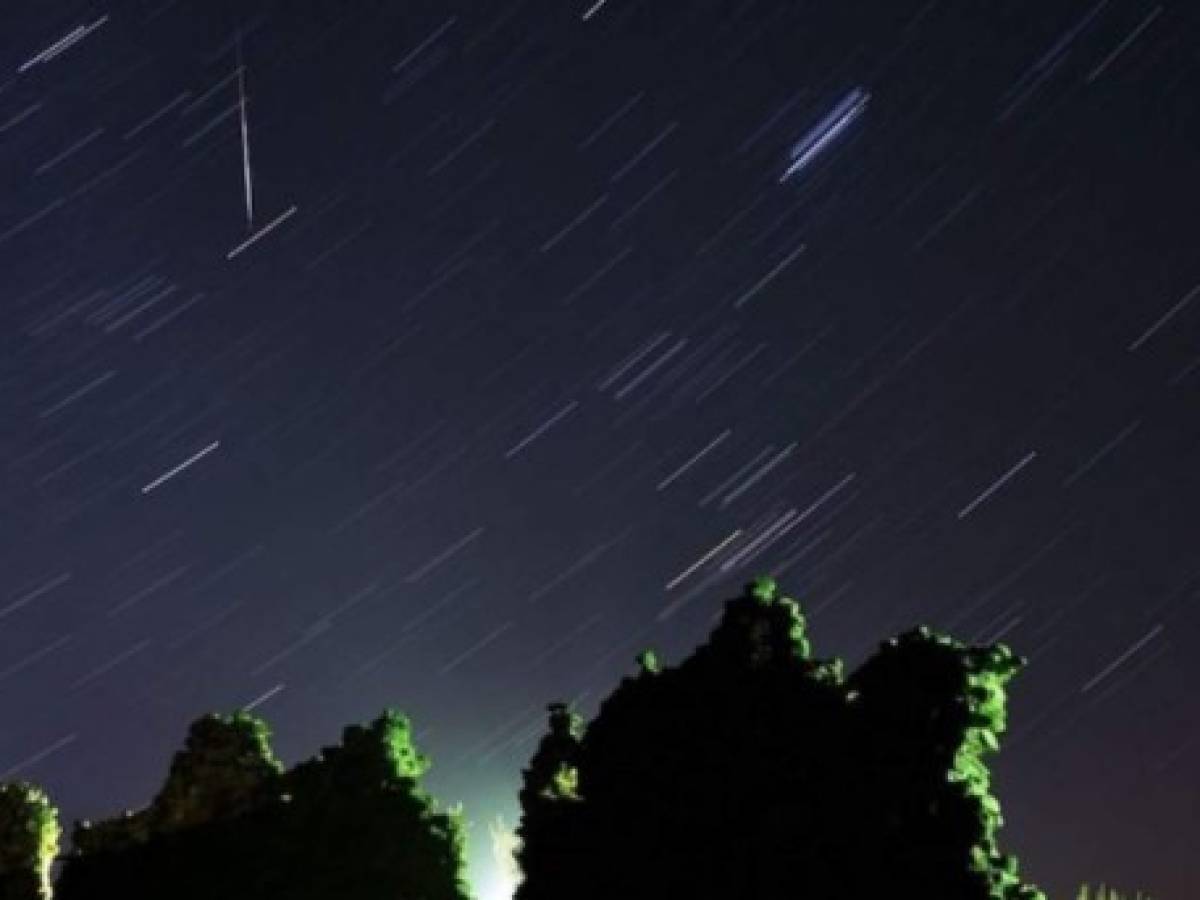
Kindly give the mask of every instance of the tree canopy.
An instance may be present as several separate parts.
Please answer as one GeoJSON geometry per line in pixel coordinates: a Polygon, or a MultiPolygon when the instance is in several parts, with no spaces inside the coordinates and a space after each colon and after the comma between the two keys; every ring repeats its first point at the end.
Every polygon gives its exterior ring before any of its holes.
{"type": "Polygon", "coordinates": [[[1022,664],[1005,646],[969,647],[922,627],[887,642],[848,679],[839,660],[813,660],[804,616],[771,579],[759,579],[729,603],[708,641],[677,667],[660,666],[652,653],[640,655],[638,674],[624,679],[586,727],[561,703],[550,706],[550,728],[524,773],[519,859],[524,875],[517,900],[663,897],[722,898],[905,896],[973,900],[1038,900],[1042,893],[1019,880],[1016,859],[999,851],[995,835],[1002,822],[998,801],[991,793],[985,757],[997,750],[1005,725],[1005,686],[1022,664]]]}
{"type": "MultiPolygon", "coordinates": [[[[588,724],[564,702],[549,703],[549,727],[522,773],[518,828],[492,827],[497,857],[509,862],[512,848],[522,877],[515,900],[649,900],[668,896],[704,900],[898,896],[961,900],[1046,900],[1020,877],[1017,860],[1000,849],[1001,807],[991,788],[988,764],[1006,729],[1007,685],[1025,662],[1004,645],[969,646],[922,625],[886,641],[848,677],[840,660],[814,658],[801,608],[769,578],[759,578],[729,602],[707,641],[675,667],[645,648],[588,724]]],[[[211,900],[468,900],[462,809],[443,810],[419,785],[431,762],[414,744],[409,718],[390,708],[368,724],[346,726],[339,742],[288,769],[272,754],[268,724],[246,711],[205,715],[192,723],[162,786],[147,807],[95,823],[78,822],[53,893],[60,900],[211,900]]],[[[0,900],[48,900],[60,833],[56,810],[38,787],[22,782],[0,785],[0,900]]],[[[1101,886],[1095,900],[1120,900],[1101,886]]]]}
{"type": "Polygon", "coordinates": [[[243,711],[227,717],[208,714],[191,725],[184,750],[176,754],[164,786],[147,809],[98,824],[80,823],[55,892],[59,900],[111,897],[126,900],[227,898],[233,900],[298,900],[351,896],[357,900],[391,900],[400,895],[432,900],[466,900],[464,826],[459,812],[442,812],[418,784],[430,761],[414,747],[407,717],[389,709],[366,726],[350,725],[339,743],[285,772],[270,750],[267,724],[243,711]]]}

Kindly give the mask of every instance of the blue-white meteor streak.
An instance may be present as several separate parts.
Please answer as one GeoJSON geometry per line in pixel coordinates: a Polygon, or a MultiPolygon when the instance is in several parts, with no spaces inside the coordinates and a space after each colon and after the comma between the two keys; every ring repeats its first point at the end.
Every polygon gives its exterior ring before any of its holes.
{"type": "Polygon", "coordinates": [[[247,230],[253,232],[253,198],[252,173],[250,162],[244,74],[244,68],[241,57],[240,30],[236,42],[240,125],[242,149],[245,200],[247,223],[247,230]]]}
{"type": "Polygon", "coordinates": [[[865,109],[871,95],[860,88],[854,88],[815,126],[806,133],[793,147],[790,154],[791,163],[778,181],[783,182],[800,171],[845,130],[865,109]]]}

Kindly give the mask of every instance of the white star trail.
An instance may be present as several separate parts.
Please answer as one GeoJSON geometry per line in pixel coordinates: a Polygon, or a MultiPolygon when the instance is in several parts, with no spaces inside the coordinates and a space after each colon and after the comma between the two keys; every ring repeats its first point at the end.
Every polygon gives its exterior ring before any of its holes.
{"type": "Polygon", "coordinates": [[[17,69],[18,73],[23,73],[37,65],[47,63],[73,46],[104,25],[109,20],[107,14],[89,24],[78,26],[63,37],[22,64],[17,69]]]}
{"type": "Polygon", "coordinates": [[[588,9],[584,11],[581,17],[582,21],[586,21],[593,17],[605,4],[608,0],[596,0],[588,9]]]}
{"type": "Polygon", "coordinates": [[[24,594],[0,609],[0,618],[5,617],[64,584],[71,579],[71,572],[65,572],[34,589],[24,594]]]}
{"type": "Polygon", "coordinates": [[[279,683],[258,696],[243,706],[242,709],[248,712],[262,705],[284,690],[285,684],[279,683]]]}
{"type": "Polygon", "coordinates": [[[736,529],[715,546],[705,553],[666,584],[666,590],[670,591],[703,565],[716,556],[743,533],[741,529],[736,529]]]}
{"type": "Polygon", "coordinates": [[[229,251],[226,258],[232,259],[270,233],[281,224],[297,212],[298,207],[294,205],[229,251]]]}
{"type": "Polygon", "coordinates": [[[505,452],[505,458],[513,458],[539,437],[564,418],[578,408],[579,400],[572,400],[565,406],[518,443],[505,452]]]}
{"type": "Polygon", "coordinates": [[[1137,350],[1183,309],[1200,291],[1200,284],[1195,286],[1129,345],[1128,350],[1132,352],[1137,350]]]}
{"type": "Polygon", "coordinates": [[[656,490],[660,492],[680,477],[706,455],[726,440],[732,433],[732,429],[726,429],[718,435],[670,474],[656,485],[656,490]]]}
{"type": "Polygon", "coordinates": [[[147,494],[186,469],[219,447],[220,441],[214,441],[179,464],[142,487],[141,492],[147,494]]]}
{"type": "Polygon", "coordinates": [[[1022,469],[1036,458],[1036,451],[1032,451],[1023,458],[968,504],[959,511],[958,516],[960,520],[967,516],[996,492],[1022,469]]]}
{"type": "Polygon", "coordinates": [[[13,775],[36,764],[61,749],[73,743],[78,737],[78,733],[72,733],[45,747],[40,751],[0,772],[0,779],[8,779],[13,775]]]}
{"type": "Polygon", "coordinates": [[[1162,632],[1164,627],[1161,623],[1152,628],[1149,632],[1132,645],[1081,687],[1080,693],[1086,693],[1115,671],[1120,666],[1162,632]]]}

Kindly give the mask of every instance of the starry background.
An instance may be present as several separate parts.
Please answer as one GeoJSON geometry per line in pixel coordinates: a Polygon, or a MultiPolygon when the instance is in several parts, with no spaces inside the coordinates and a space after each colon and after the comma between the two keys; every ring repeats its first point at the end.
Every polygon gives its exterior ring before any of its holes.
{"type": "Polygon", "coordinates": [[[43,783],[69,823],[146,804],[196,715],[248,705],[272,724],[277,753],[291,765],[390,704],[412,715],[434,795],[467,807],[476,885],[489,891],[488,820],[515,821],[518,776],[545,725],[545,703],[564,698],[588,718],[646,645],[675,663],[706,637],[723,602],[755,573],[772,572],[807,611],[816,654],[858,662],[886,637],[922,621],[972,641],[1004,640],[1031,660],[1010,691],[1010,731],[994,769],[1007,823],[1001,838],[1033,881],[1062,897],[1085,879],[1182,899],[1198,890],[1200,633],[1200,305],[1195,211],[1200,203],[1200,10],[1190,2],[1043,0],[1012,2],[420,2],[87,3],[6,3],[0,21],[0,689],[0,777],[43,783]],[[788,179],[789,152],[856,88],[870,101],[788,179]],[[247,222],[237,71],[242,57],[254,210],[247,222]]]}

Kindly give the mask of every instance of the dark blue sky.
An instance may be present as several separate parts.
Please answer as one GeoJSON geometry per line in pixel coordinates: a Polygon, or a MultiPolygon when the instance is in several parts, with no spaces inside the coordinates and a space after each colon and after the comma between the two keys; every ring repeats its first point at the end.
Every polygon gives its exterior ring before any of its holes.
{"type": "Polygon", "coordinates": [[[476,871],[488,868],[487,820],[516,817],[515,788],[553,699],[574,699],[586,718],[648,644],[673,663],[705,638],[722,603],[756,572],[772,572],[808,613],[815,652],[856,663],[885,637],[922,621],[973,641],[1003,639],[1032,661],[1010,692],[1010,732],[995,768],[1011,848],[1033,881],[1061,896],[1086,879],[1178,898],[1195,892],[1200,774],[1197,642],[1200,638],[1200,270],[1195,223],[1200,194],[1200,11],[1187,1],[745,2],[175,3],[6,3],[0,19],[0,241],[0,776],[45,784],[69,822],[147,803],[196,715],[250,704],[273,724],[277,752],[290,765],[390,704],[414,717],[433,793],[468,810],[476,871]],[[245,78],[246,148],[237,74],[239,43],[245,78]]]}

